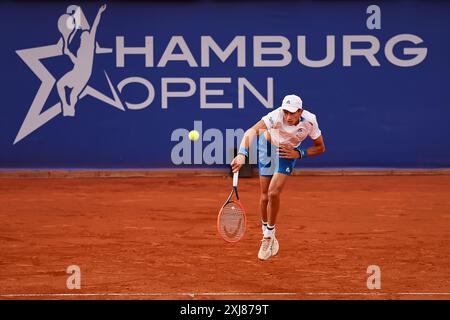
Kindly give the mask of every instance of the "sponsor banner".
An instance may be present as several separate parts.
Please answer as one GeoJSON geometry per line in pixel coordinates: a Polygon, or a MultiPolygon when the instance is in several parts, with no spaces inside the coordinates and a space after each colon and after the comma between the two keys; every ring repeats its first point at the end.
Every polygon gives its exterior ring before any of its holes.
{"type": "Polygon", "coordinates": [[[0,168],[135,168],[225,166],[244,131],[280,105],[284,95],[295,94],[302,98],[305,109],[315,114],[327,148],[323,155],[297,161],[297,167],[448,167],[450,156],[449,121],[450,115],[450,43],[445,36],[450,30],[450,4],[443,2],[382,2],[375,6],[361,2],[281,2],[212,2],[173,3],[112,2],[104,6],[99,2],[82,2],[71,6],[63,2],[4,2],[0,4],[0,23],[2,27],[0,129],[0,168]],[[199,139],[191,142],[187,136],[192,129],[199,131],[199,139]]]}

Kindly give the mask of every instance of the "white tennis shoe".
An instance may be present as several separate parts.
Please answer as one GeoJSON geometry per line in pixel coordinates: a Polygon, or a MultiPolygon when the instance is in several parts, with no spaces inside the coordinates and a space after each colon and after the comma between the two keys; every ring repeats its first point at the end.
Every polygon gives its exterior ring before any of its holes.
{"type": "Polygon", "coordinates": [[[273,236],[274,237],[268,238],[263,237],[260,249],[258,253],[258,258],[261,260],[268,260],[270,257],[274,256],[278,253],[279,249],[279,244],[277,239],[273,236]]]}
{"type": "Polygon", "coordinates": [[[276,256],[278,254],[279,248],[279,243],[275,236],[274,235],[274,240],[272,248],[272,256],[276,256]]]}

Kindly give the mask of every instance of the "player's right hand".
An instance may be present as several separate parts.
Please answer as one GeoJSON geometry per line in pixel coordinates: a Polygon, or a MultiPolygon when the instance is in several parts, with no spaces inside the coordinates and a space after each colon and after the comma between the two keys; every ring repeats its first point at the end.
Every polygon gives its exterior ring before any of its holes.
{"type": "Polygon", "coordinates": [[[238,154],[232,161],[230,165],[231,165],[232,171],[234,173],[238,172],[240,169],[245,163],[245,156],[242,154],[238,154]]]}

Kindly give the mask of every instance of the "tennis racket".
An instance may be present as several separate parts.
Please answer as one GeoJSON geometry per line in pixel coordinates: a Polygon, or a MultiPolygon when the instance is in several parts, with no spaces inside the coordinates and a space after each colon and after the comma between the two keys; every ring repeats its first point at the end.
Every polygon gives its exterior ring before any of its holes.
{"type": "Polygon", "coordinates": [[[219,233],[224,240],[231,243],[240,241],[245,233],[246,227],[246,216],[244,208],[239,200],[238,189],[237,190],[239,172],[235,172],[233,176],[233,187],[226,201],[222,207],[219,213],[217,220],[217,228],[219,233]],[[237,200],[232,200],[233,194],[235,194],[237,200]]]}

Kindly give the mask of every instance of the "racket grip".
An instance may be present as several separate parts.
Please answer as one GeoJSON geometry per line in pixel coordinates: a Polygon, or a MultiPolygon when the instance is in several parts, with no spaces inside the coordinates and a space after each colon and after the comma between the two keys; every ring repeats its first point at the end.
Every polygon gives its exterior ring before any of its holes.
{"type": "Polygon", "coordinates": [[[239,170],[237,173],[236,171],[233,175],[233,187],[237,187],[238,183],[239,170]]]}

